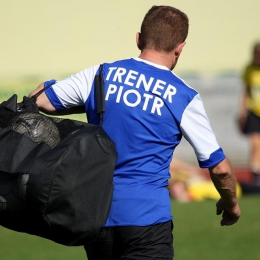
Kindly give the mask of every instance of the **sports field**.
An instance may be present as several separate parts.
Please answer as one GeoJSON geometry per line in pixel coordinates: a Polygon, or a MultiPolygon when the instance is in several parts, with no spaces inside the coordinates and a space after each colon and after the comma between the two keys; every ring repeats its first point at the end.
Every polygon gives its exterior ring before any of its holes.
{"type": "MultiPolygon", "coordinates": [[[[186,12],[190,18],[190,31],[184,51],[176,69],[181,72],[208,73],[202,81],[197,81],[197,76],[191,79],[191,86],[201,88],[201,94],[213,128],[224,151],[237,168],[246,166],[249,146],[246,138],[237,133],[236,122],[238,103],[241,87],[238,81],[228,78],[215,80],[216,86],[212,86],[211,73],[226,71],[240,71],[249,60],[251,46],[259,36],[258,21],[260,0],[247,1],[223,0],[207,1],[197,0],[195,6],[189,1],[157,1],[153,0],[133,1],[85,1],[81,0],[69,1],[30,1],[2,1],[0,12],[0,27],[4,37],[1,37],[0,82],[0,103],[15,93],[18,94],[18,102],[41,82],[52,77],[60,79],[87,67],[104,61],[108,61],[139,55],[134,40],[144,13],[152,4],[173,4],[186,12]],[[11,77],[32,77],[29,75],[38,75],[43,78],[25,78],[19,82],[12,81],[11,77]]],[[[256,196],[242,196],[240,200],[242,215],[238,224],[230,227],[219,226],[220,216],[215,216],[215,201],[209,201],[186,203],[172,202],[172,212],[174,216],[174,232],[175,260],[260,260],[260,194],[256,196]]],[[[0,226],[0,260],[79,260],[87,259],[83,247],[66,247],[41,238],[8,230],[0,226]]],[[[184,142],[176,151],[176,155],[192,163],[197,163],[194,153],[189,144],[184,142]]],[[[82,121],[86,121],[85,115],[67,116],[82,121]]]]}
{"type": "MultiPolygon", "coordinates": [[[[259,214],[260,196],[245,196],[240,199],[242,214],[240,221],[236,225],[228,227],[222,227],[219,225],[220,217],[215,215],[215,202],[211,201],[184,203],[172,202],[172,212],[174,216],[174,232],[175,260],[246,260],[256,260],[260,259],[259,241],[260,241],[260,219],[259,214]]],[[[44,239],[37,237],[8,230],[4,228],[0,227],[0,260],[70,260],[74,259],[79,260],[87,259],[83,247],[66,247],[44,239]]]]}

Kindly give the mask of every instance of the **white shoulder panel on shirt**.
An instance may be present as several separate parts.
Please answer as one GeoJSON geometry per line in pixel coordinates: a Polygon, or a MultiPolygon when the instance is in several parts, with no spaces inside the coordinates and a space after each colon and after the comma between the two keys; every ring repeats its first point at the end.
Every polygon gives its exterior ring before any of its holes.
{"type": "Polygon", "coordinates": [[[68,108],[77,105],[84,105],[89,95],[92,88],[94,79],[97,71],[99,67],[99,65],[97,65],[92,67],[81,71],[76,74],[69,77],[61,81],[57,81],[57,82],[53,87],[54,90],[64,107],[68,108]]]}
{"type": "Polygon", "coordinates": [[[190,143],[194,150],[198,160],[201,161],[207,160],[213,152],[220,148],[220,147],[217,141],[214,133],[211,127],[202,101],[198,93],[194,98],[189,104],[186,108],[183,114],[181,122],[181,129],[186,140],[190,143]]]}

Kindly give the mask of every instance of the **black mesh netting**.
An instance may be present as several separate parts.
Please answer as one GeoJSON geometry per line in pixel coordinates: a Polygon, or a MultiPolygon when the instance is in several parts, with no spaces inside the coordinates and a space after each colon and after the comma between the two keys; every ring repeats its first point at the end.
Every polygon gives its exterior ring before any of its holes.
{"type": "MultiPolygon", "coordinates": [[[[36,143],[41,143],[43,142],[47,144],[52,148],[56,146],[60,142],[70,134],[84,127],[84,123],[68,119],[49,117],[39,113],[31,112],[14,112],[9,110],[2,106],[0,106],[0,128],[7,128],[26,136],[36,143]]],[[[3,211],[15,212],[21,210],[25,207],[23,202],[26,200],[26,185],[29,178],[29,174],[12,174],[0,171],[0,212],[3,211]]],[[[2,146],[0,149],[5,149],[2,146]]]]}
{"type": "Polygon", "coordinates": [[[27,174],[12,174],[4,172],[0,172],[0,189],[1,193],[0,200],[0,212],[3,211],[14,212],[18,212],[24,209],[25,209],[25,203],[24,205],[26,189],[26,185],[28,181],[29,175],[27,174]]]}
{"type": "Polygon", "coordinates": [[[0,107],[0,128],[8,128],[12,130],[25,135],[33,141],[37,143],[46,142],[50,147],[54,147],[67,136],[71,133],[80,129],[84,127],[82,123],[73,120],[53,117],[48,117],[44,115],[39,113],[29,112],[16,112],[10,111],[4,107],[0,107]]]}

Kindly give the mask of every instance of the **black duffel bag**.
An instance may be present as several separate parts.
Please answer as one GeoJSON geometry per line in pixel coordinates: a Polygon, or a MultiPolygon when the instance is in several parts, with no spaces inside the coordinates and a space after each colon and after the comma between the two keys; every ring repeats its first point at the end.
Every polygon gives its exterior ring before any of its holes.
{"type": "Polygon", "coordinates": [[[23,103],[17,104],[17,96],[15,95],[0,105],[0,225],[12,230],[42,237],[64,245],[74,246],[87,245],[95,240],[109,213],[113,190],[113,175],[117,155],[115,145],[101,126],[89,124],[75,120],[50,117],[40,114],[34,98],[24,97],[23,103]]]}

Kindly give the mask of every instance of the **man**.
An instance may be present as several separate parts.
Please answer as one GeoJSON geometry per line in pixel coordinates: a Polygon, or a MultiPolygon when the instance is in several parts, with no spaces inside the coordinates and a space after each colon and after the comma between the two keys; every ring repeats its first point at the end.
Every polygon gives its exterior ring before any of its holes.
{"type": "MultiPolygon", "coordinates": [[[[188,31],[188,17],[178,9],[167,6],[153,6],[146,15],[141,26],[141,32],[136,35],[137,45],[141,52],[139,57],[103,64],[106,111],[104,115],[103,127],[117,146],[118,158],[114,175],[114,191],[111,209],[107,221],[98,238],[92,245],[85,248],[89,260],[142,259],[173,259],[173,244],[171,207],[168,188],[169,168],[174,150],[183,136],[190,142],[197,156],[200,167],[209,168],[210,176],[221,196],[217,204],[217,214],[222,214],[221,225],[231,225],[237,222],[240,215],[236,194],[236,181],[229,164],[212,131],[201,100],[199,94],[174,74],[170,71],[175,67],[184,46],[188,31]]],[[[93,84],[94,76],[99,73],[99,66],[94,66],[55,84],[46,90],[44,94],[39,96],[37,103],[41,110],[50,113],[59,112],[71,107],[84,105],[89,123],[97,124],[99,120],[96,111],[93,84]]],[[[32,95],[44,87],[44,83],[29,95],[32,95]]]]}

